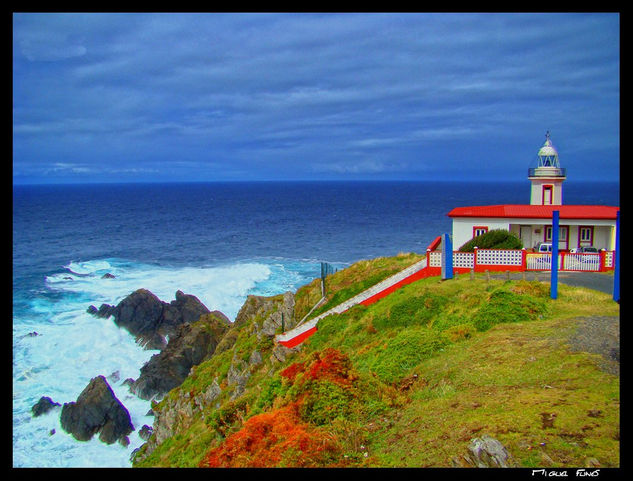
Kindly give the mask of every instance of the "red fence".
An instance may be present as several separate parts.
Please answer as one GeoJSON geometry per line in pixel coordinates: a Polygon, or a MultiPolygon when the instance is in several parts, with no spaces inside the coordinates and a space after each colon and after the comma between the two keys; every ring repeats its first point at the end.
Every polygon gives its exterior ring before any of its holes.
{"type": "MultiPolygon", "coordinates": [[[[476,272],[495,271],[528,271],[551,270],[551,253],[533,253],[523,249],[518,250],[500,249],[481,249],[475,248],[474,252],[467,252],[453,251],[453,270],[459,272],[468,272],[472,270],[476,272]]],[[[614,251],[603,251],[596,253],[575,253],[563,252],[559,253],[559,270],[564,271],[604,272],[614,269],[614,251]]],[[[428,265],[430,269],[437,270],[438,274],[441,270],[441,251],[427,250],[428,265]]]]}

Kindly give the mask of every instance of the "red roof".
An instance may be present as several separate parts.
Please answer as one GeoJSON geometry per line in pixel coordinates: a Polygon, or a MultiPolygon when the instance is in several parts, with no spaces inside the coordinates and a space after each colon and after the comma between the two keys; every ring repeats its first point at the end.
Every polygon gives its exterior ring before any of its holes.
{"type": "Polygon", "coordinates": [[[485,217],[508,218],[546,218],[551,219],[553,210],[558,210],[560,219],[602,219],[615,220],[620,207],[595,205],[518,205],[506,204],[504,205],[470,206],[453,208],[447,215],[450,217],[485,217]]]}

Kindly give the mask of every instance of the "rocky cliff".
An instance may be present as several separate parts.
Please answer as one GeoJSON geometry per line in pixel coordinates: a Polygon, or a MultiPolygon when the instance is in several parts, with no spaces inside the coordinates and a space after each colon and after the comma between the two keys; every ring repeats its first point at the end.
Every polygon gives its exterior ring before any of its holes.
{"type": "Polygon", "coordinates": [[[273,338],[282,327],[288,329],[294,326],[294,295],[290,291],[282,295],[271,297],[249,296],[238,313],[235,322],[224,331],[212,355],[207,357],[208,362],[192,369],[187,378],[190,382],[185,389],[174,390],[154,407],[155,418],[151,437],[133,456],[136,463],[148,457],[157,446],[177,433],[190,428],[194,423],[209,422],[208,416],[218,416],[217,411],[223,403],[236,407],[228,416],[240,416],[239,399],[244,393],[251,376],[256,372],[269,369],[271,363],[277,364],[285,359],[289,349],[274,344],[273,338]]]}

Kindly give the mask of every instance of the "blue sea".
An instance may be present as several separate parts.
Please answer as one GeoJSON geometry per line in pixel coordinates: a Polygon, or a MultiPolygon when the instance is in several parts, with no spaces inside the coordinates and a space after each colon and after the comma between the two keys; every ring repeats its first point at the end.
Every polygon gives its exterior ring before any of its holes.
{"type": "MultiPolygon", "coordinates": [[[[60,404],[75,401],[92,377],[104,375],[117,396],[130,413],[135,430],[154,421],[147,413],[151,405],[131,394],[123,383],[126,378],[137,378],[144,363],[157,351],[142,350],[125,330],[116,328],[112,320],[97,319],[86,312],[89,305],[116,304],[139,287],[148,289],[165,302],[174,300],[177,289],[196,296],[211,310],[221,310],[233,321],[248,294],[269,296],[296,289],[320,275],[320,262],[327,262],[340,269],[356,261],[406,252],[424,253],[433,238],[452,229],[447,213],[455,206],[529,202],[529,181],[501,184],[438,182],[299,182],[48,185],[13,186],[13,467],[130,467],[130,453],[144,442],[135,431],[130,436],[130,446],[104,444],[96,438],[87,442],[77,441],[59,426],[60,407],[35,419],[30,409],[43,395],[60,404]],[[101,278],[108,272],[115,278],[101,278]]],[[[565,204],[619,205],[619,183],[567,183],[563,186],[565,204]]]]}

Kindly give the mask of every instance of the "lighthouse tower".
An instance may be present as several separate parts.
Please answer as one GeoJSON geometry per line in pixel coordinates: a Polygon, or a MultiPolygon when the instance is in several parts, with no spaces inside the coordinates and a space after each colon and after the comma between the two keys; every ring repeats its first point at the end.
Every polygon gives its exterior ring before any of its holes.
{"type": "Polygon", "coordinates": [[[560,167],[557,151],[552,144],[549,131],[546,134],[546,140],[544,144],[538,152],[538,161],[537,168],[528,168],[528,178],[531,182],[531,192],[530,205],[562,205],[562,184],[566,177],[566,170],[560,167]]]}

